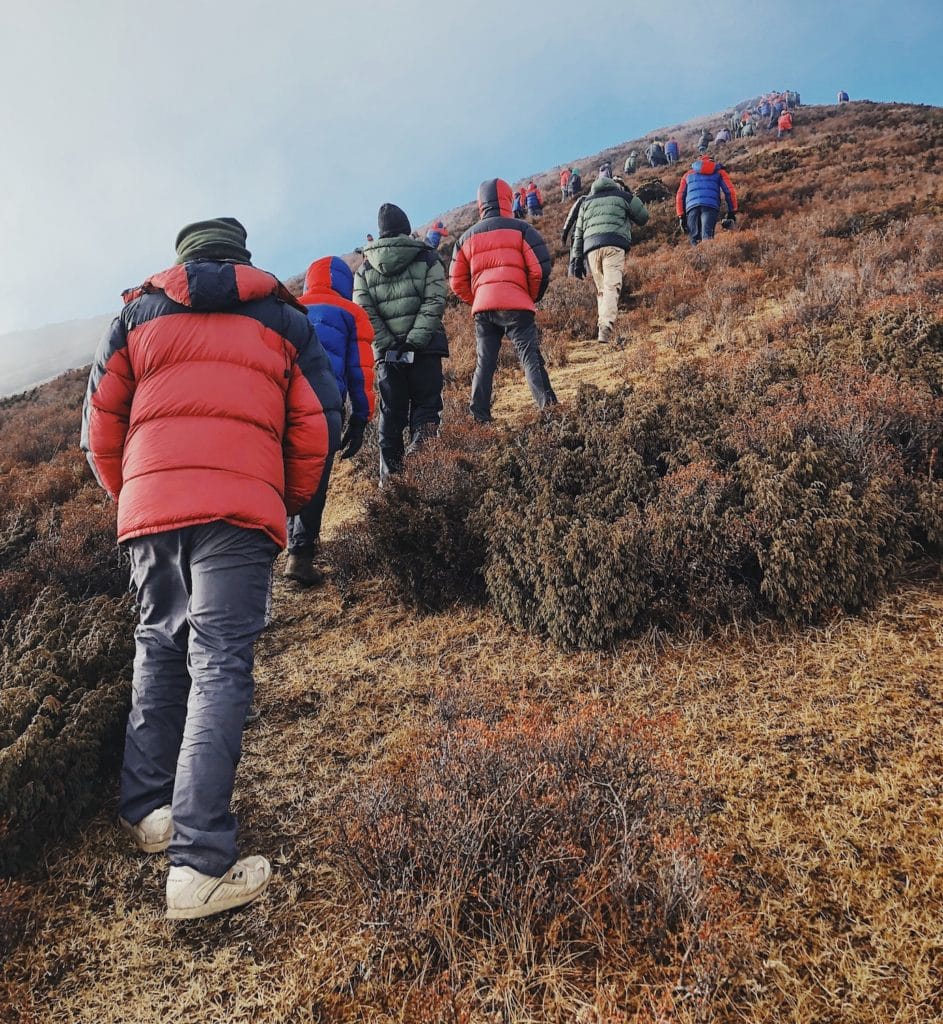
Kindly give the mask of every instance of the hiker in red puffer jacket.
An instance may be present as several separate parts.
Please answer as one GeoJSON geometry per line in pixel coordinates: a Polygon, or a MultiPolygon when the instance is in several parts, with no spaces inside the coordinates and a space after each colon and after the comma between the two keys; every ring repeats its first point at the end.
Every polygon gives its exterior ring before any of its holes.
{"type": "Polygon", "coordinates": [[[139,602],[131,713],[127,725],[118,820],[142,852],[169,851],[170,869],[165,886],[168,918],[202,917],[248,903],[263,894],[271,869],[264,856],[238,858],[236,823],[230,805],[245,716],[253,695],[253,647],[265,623],[273,559],[286,540],[286,518],[311,500],[340,436],[340,398],[330,365],[303,308],[274,276],[251,266],[244,227],[232,217],[189,224],[177,235],[177,264],[125,293],[125,306],[100,345],[90,375],[83,413],[82,446],[98,481],[118,504],[118,539],[130,555],[132,584],[139,602]]]}
{"type": "Polygon", "coordinates": [[[512,188],[500,178],[481,183],[478,192],[479,222],[464,233],[455,247],[450,268],[450,286],[461,300],[472,305],[476,334],[477,364],[473,380],[470,410],[476,422],[491,423],[492,386],[501,342],[506,333],[516,350],[535,402],[540,409],[557,401],[548,377],[541,352],[535,318],[535,303],[541,299],[549,283],[551,260],[545,241],[533,226],[511,217],[512,188]]]}

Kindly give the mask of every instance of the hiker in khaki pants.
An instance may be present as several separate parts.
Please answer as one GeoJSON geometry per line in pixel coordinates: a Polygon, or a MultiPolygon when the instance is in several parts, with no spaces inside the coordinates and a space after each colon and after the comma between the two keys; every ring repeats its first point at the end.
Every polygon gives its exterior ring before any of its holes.
{"type": "Polygon", "coordinates": [[[598,342],[605,343],[611,342],[621,288],[625,256],[631,244],[631,224],[644,225],[649,219],[647,208],[625,185],[623,181],[602,176],[597,179],[579,210],[570,253],[570,275],[583,279],[587,263],[597,289],[598,342]]]}

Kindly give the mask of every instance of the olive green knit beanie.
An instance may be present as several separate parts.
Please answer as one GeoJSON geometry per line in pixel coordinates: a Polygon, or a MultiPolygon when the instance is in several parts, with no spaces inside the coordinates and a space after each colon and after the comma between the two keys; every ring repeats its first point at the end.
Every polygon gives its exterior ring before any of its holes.
{"type": "Polygon", "coordinates": [[[248,264],[252,255],[245,247],[247,236],[246,230],[237,219],[229,217],[222,217],[192,223],[181,229],[177,236],[175,244],[178,264],[197,259],[222,260],[248,264]]]}

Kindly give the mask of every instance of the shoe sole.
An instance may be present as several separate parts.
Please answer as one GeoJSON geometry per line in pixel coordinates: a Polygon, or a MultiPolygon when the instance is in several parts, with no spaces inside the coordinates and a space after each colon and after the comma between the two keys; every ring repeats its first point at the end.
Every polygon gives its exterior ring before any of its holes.
{"type": "Polygon", "coordinates": [[[241,907],[253,902],[263,895],[270,881],[270,876],[255,890],[221,901],[204,904],[195,907],[173,908],[168,907],[166,911],[166,918],[170,920],[188,920],[211,916],[241,907]]]}

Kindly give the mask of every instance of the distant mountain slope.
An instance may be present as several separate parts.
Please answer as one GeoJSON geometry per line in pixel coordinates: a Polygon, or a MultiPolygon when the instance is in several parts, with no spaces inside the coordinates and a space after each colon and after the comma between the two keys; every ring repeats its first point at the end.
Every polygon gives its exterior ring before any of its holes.
{"type": "Polygon", "coordinates": [[[103,315],[87,319],[69,321],[45,326],[37,329],[15,332],[0,336],[0,397],[11,395],[42,383],[69,369],[83,366],[90,363],[99,339],[110,321],[111,316],[103,315]]]}

